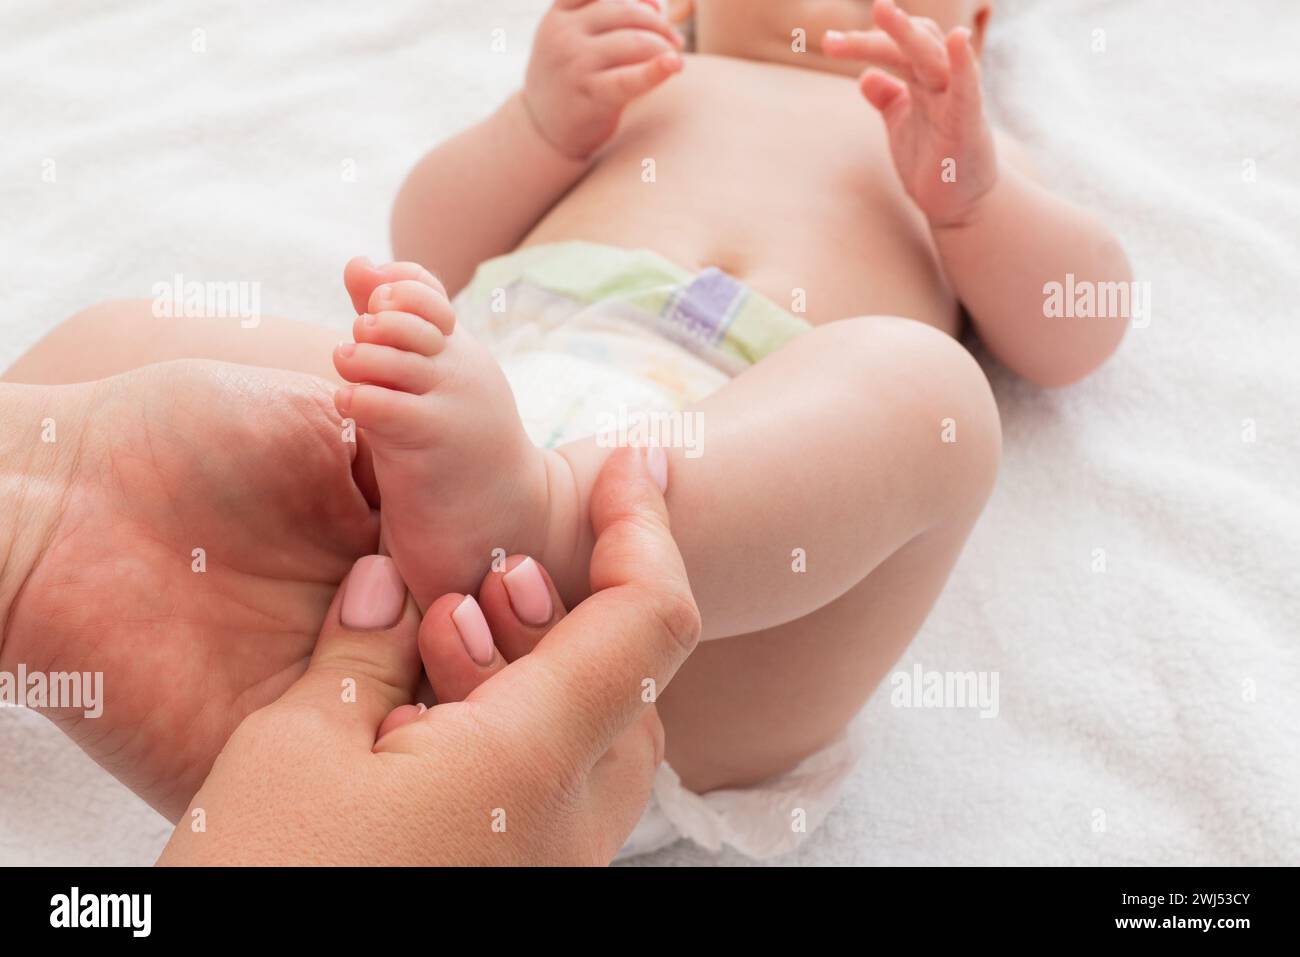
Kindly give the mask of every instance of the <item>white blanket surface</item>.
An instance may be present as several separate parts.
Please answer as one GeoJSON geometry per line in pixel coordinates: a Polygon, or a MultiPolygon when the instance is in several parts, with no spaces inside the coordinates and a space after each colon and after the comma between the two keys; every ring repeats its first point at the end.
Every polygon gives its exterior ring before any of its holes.
{"type": "MultiPolygon", "coordinates": [[[[1123,236],[1140,280],[1151,283],[1153,318],[1098,375],[1071,389],[1047,393],[1020,382],[984,356],[1004,418],[1006,459],[997,490],[945,593],[899,669],[998,672],[1001,712],[987,721],[971,711],[892,708],[885,685],[861,715],[869,750],[824,828],[780,864],[1293,863],[1300,861],[1300,499],[1300,316],[1299,20],[1293,0],[1050,0],[1001,0],[991,28],[985,79],[994,118],[1025,142],[1046,180],[1107,218],[1123,236]]],[[[423,151],[488,111],[519,83],[543,0],[427,0],[222,4],[8,1],[0,15],[0,112],[7,142],[0,163],[0,369],[71,312],[100,299],[149,296],[152,284],[171,278],[259,280],[263,310],[345,327],[351,317],[338,280],[342,262],[357,253],[386,257],[388,210],[403,175],[423,151]]],[[[156,857],[169,826],[30,712],[0,711],[0,864],[144,864],[156,857]]],[[[679,843],[644,864],[741,863],[679,843]]]]}

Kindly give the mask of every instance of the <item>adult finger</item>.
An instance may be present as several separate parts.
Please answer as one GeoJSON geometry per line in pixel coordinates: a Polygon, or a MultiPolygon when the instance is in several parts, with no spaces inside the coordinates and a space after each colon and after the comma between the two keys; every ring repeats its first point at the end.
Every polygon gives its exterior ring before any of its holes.
{"type": "Polygon", "coordinates": [[[540,639],[566,612],[549,576],[531,557],[511,556],[501,572],[490,571],[485,577],[477,598],[455,594],[443,596],[430,606],[420,627],[419,646],[425,672],[439,704],[465,700],[480,685],[502,670],[508,663],[532,651],[540,639]]]}
{"type": "Polygon", "coordinates": [[[416,720],[427,711],[427,707],[423,703],[400,705],[391,711],[381,724],[376,735],[376,739],[381,739],[389,733],[416,720]]]}
{"type": "Polygon", "coordinates": [[[419,648],[427,677],[439,704],[464,700],[482,683],[506,667],[507,661],[496,649],[489,626],[474,596],[451,594],[440,597],[429,608],[420,627],[419,648]]]}
{"type": "MultiPolygon", "coordinates": [[[[487,666],[474,659],[487,656],[487,645],[473,637],[478,633],[466,595],[445,595],[431,605],[420,626],[419,647],[426,675],[439,704],[467,699],[475,689],[504,668],[507,663],[531,652],[543,635],[565,614],[564,606],[547,572],[532,559],[518,554],[507,559],[501,571],[489,571],[479,590],[478,603],[495,649],[487,666]],[[468,642],[462,629],[467,629],[472,640],[468,642]]],[[[427,710],[423,704],[398,706],[380,725],[379,738],[420,718],[427,710]]]]}
{"type": "Polygon", "coordinates": [[[421,673],[416,643],[419,613],[390,557],[375,554],[358,560],[335,595],[306,671],[283,695],[278,703],[315,707],[368,747],[374,743],[380,725],[396,706],[411,702],[421,673]]]}
{"type": "Polygon", "coordinates": [[[526,556],[512,556],[506,560],[502,572],[490,571],[485,577],[478,593],[479,604],[487,620],[497,648],[507,661],[514,661],[531,652],[546,634],[566,613],[563,603],[548,573],[538,562],[526,556]]]}
{"type": "Polygon", "coordinates": [[[592,595],[556,625],[531,654],[513,664],[479,691],[478,701],[513,708],[530,727],[542,730],[574,767],[590,768],[666,686],[699,640],[700,619],[680,552],[672,537],[663,491],[669,482],[667,457],[661,449],[620,449],[609,458],[593,490],[590,505],[592,525],[597,537],[591,560],[592,595]]]}

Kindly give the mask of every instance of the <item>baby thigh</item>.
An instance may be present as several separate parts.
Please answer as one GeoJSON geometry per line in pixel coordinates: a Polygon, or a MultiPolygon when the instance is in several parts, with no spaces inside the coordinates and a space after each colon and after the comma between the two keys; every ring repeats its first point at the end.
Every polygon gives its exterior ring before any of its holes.
{"type": "MultiPolygon", "coordinates": [[[[667,760],[695,792],[753,784],[789,769],[831,741],[856,714],[916,634],[941,591],[991,491],[1000,459],[1001,437],[996,408],[983,375],[960,343],[917,322],[872,318],[833,323],[807,335],[799,365],[767,370],[782,374],[782,390],[822,389],[827,376],[844,376],[843,388],[824,401],[817,420],[792,423],[802,455],[812,463],[799,487],[788,489],[790,504],[772,505],[788,518],[803,500],[811,535],[782,542],[787,580],[771,577],[764,586],[807,596],[817,588],[810,578],[835,576],[834,598],[790,620],[701,643],[658,702],[667,733],[667,760]],[[853,541],[869,559],[857,567],[848,558],[845,541],[853,541]],[[858,580],[844,587],[845,568],[860,568],[858,580]],[[845,476],[859,488],[846,508],[845,476]],[[815,349],[826,349],[826,362],[808,363],[815,349]],[[831,532],[816,513],[835,516],[831,532]],[[826,555],[835,555],[835,568],[826,568],[826,555]],[[830,329],[820,346],[810,341],[830,329]]],[[[690,562],[695,537],[709,534],[707,521],[678,531],[674,506],[674,531],[681,539],[697,594],[719,587],[729,574],[716,569],[748,563],[738,554],[729,562],[716,545],[708,562],[690,562]]],[[[770,416],[761,458],[782,442],[779,414],[770,416]]]]}
{"type": "Polygon", "coordinates": [[[237,318],[162,318],[154,316],[151,300],[117,300],[94,305],[63,321],[0,375],[0,380],[28,384],[60,384],[100,379],[153,363],[188,358],[214,360],[307,373],[340,382],[330,359],[340,334],[312,324],[261,316],[255,323],[237,318]]]}

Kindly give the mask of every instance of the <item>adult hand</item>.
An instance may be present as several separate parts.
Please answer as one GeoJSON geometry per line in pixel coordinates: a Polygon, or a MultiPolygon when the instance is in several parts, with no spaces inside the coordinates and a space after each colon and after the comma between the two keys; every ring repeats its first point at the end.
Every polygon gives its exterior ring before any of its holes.
{"type": "Polygon", "coordinates": [[[1,670],[103,672],[103,714],[89,719],[79,708],[45,712],[88,754],[173,821],[189,803],[228,737],[246,715],[275,700],[303,673],[336,587],[357,557],[376,550],[378,518],[352,477],[356,444],[348,444],[327,383],[309,376],[212,362],[182,361],[155,365],[97,382],[57,387],[5,386],[0,470],[9,513],[20,525],[13,549],[0,549],[1,670]]]}
{"type": "Polygon", "coordinates": [[[666,506],[642,451],[622,450],[610,459],[593,493],[591,519],[598,538],[591,564],[592,597],[565,616],[551,587],[544,598],[535,589],[510,605],[510,580],[486,582],[480,594],[484,610],[497,628],[495,649],[473,601],[453,595],[432,605],[422,625],[387,559],[371,557],[358,564],[335,599],[308,670],[279,701],[250,716],[235,732],[160,859],[165,864],[607,864],[629,834],[646,804],[655,767],[662,758],[662,733],[647,700],[663,689],[697,642],[701,625],[680,555],[670,535],[666,506]],[[467,696],[421,712],[410,704],[420,671],[420,650],[443,691],[467,696]],[[549,629],[533,651],[510,663],[501,660],[509,647],[524,651],[538,632],[549,629]],[[392,626],[359,632],[347,622],[383,623],[392,626]]]}

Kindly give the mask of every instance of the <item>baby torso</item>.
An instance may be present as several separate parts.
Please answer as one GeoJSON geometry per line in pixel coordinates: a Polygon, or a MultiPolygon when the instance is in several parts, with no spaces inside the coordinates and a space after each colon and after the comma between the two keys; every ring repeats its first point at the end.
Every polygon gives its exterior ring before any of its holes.
{"type": "Polygon", "coordinates": [[[942,278],[924,220],[902,190],[891,162],[884,127],[849,78],[732,58],[692,56],[682,74],[629,109],[619,133],[584,179],[541,220],[523,246],[579,239],[619,246],[651,249],[691,270],[715,266],[787,309],[799,310],[814,324],[857,315],[882,314],[905,316],[954,333],[958,326],[958,307],[942,278]]]}

